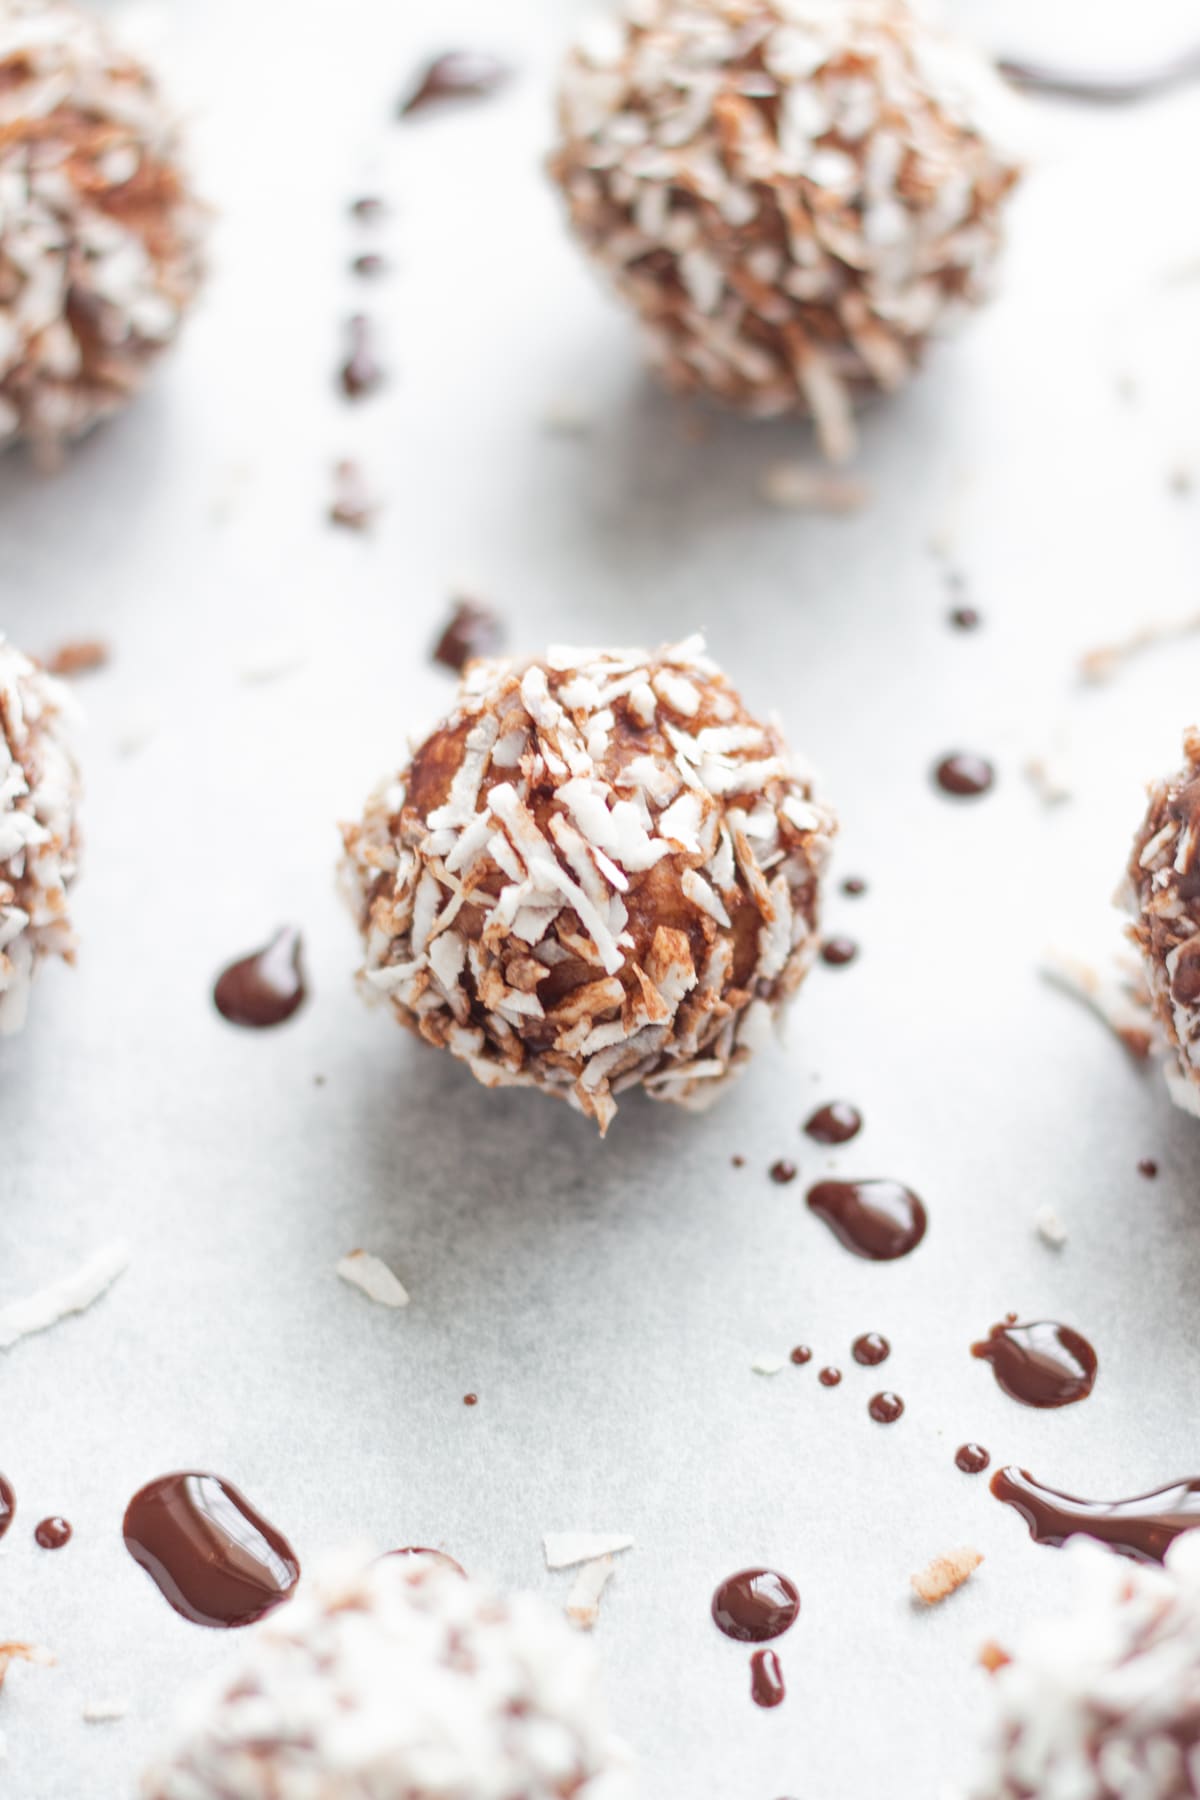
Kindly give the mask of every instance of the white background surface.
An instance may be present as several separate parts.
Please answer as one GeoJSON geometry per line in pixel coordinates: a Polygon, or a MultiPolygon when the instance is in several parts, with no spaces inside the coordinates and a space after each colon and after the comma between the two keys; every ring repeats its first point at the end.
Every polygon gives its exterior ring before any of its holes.
{"type": "MultiPolygon", "coordinates": [[[[115,662],[85,685],[88,867],[77,896],[80,966],[43,974],[25,1036],[0,1046],[0,1298],[42,1285],[117,1233],[134,1240],[134,1264],[100,1306],[0,1358],[0,1458],[20,1507],[0,1556],[2,1633],[48,1644],[59,1667],[13,1673],[0,1703],[16,1800],[126,1796],[183,1680],[237,1648],[178,1619],[121,1547],[122,1508],[143,1480],[185,1466],[233,1478],[308,1558],[347,1539],[442,1544],[472,1569],[563,1598],[571,1579],[544,1573],[540,1534],[578,1527],[633,1532],[596,1632],[619,1729],[641,1752],[646,1800],[928,1800],[962,1777],[984,1686],[974,1653],[1062,1595],[1064,1566],[951,1460],[967,1436],[1073,1492],[1119,1495],[1198,1472],[1196,1130],[1094,1021],[1035,975],[1045,942],[1108,942],[1108,904],[1149,776],[1172,765],[1196,704],[1200,641],[1160,649],[1093,692],[1073,679],[1078,653],[1148,618],[1195,609],[1198,499],[1168,491],[1172,467],[1199,465],[1197,286],[1165,279],[1200,259],[1194,192],[1200,113],[1195,94],[1117,114],[1037,108],[1038,169],[1015,207],[1002,296],[905,396],[868,416],[861,468],[874,502],[850,520],[780,515],[757,496],[767,466],[812,449],[803,429],[696,419],[643,381],[632,334],[568,245],[540,169],[554,56],[578,9],[542,0],[311,4],[197,0],[136,18],[194,119],[195,166],[219,213],[211,287],[183,345],[143,403],[44,482],[13,456],[0,465],[0,626],[34,653],[81,634],[110,640],[115,662]],[[855,966],[814,972],[781,1050],[706,1119],[630,1100],[603,1147],[586,1123],[534,1096],[486,1093],[356,998],[354,935],[334,891],[335,827],[450,698],[426,654],[453,590],[471,584],[505,613],[515,645],[670,638],[701,626],[733,675],[821,767],[845,825],[835,875],[866,874],[866,898],[831,897],[826,921],[862,939],[855,966]],[[1077,1324],[1100,1351],[1095,1396],[1057,1416],[1016,1408],[967,1349],[1007,1309],[1077,1324]],[[911,1181],[932,1214],[926,1245],[893,1267],[856,1262],[803,1207],[807,1182],[833,1167],[911,1181]],[[714,1582],[755,1561],[791,1574],[804,1610],[779,1649],[790,1694],[771,1715],[750,1705],[747,1655],[708,1621],[714,1582]],[[290,1028],[256,1035],[225,1026],[207,998],[215,971],[287,919],[305,930],[313,1000],[290,1028]],[[496,102],[394,127],[389,110],[419,56],[461,43],[510,53],[522,80],[496,102]],[[380,319],[393,384],[357,411],[334,392],[342,320],[360,306],[380,319]],[[907,1600],[909,1572],[961,1542],[987,1553],[980,1575],[944,1609],[916,1617],[907,1600]],[[370,539],[326,526],[331,464],[357,455],[387,504],[370,539]],[[333,1261],[358,1244],[387,1257],[413,1294],[407,1313],[387,1314],[334,1279],[333,1261]],[[1078,756],[1076,799],[1048,814],[1019,770],[1065,724],[1078,756]],[[995,795],[957,807],[930,789],[930,762],[961,745],[997,759],[995,795]],[[799,1135],[813,1104],[838,1095],[866,1112],[862,1138],[832,1156],[799,1135]],[[986,629],[955,634],[930,535],[947,536],[986,629]],[[540,420],[568,398],[594,419],[587,437],[553,438],[540,420]],[[348,257],[378,244],[396,263],[389,282],[353,284],[348,257]],[[765,1381],[750,1360],[801,1340],[816,1360],[765,1381]],[[868,1328],[894,1342],[884,1370],[857,1370],[848,1344],[868,1328]],[[37,1550],[32,1525],[59,1510],[76,1526],[63,1553],[37,1550]],[[394,206],[379,232],[350,221],[347,202],[374,190],[394,206]],[[270,685],[247,685],[244,669],[294,648],[303,665],[270,685]],[[908,1402],[898,1426],[873,1425],[865,1401],[887,1384],[908,1402]],[[132,1704],[123,1723],[85,1726],[83,1702],[116,1694],[132,1704]],[[1031,1226],[1047,1201],[1071,1231],[1055,1254],[1031,1226]],[[802,1164],[790,1189],[766,1179],[780,1154],[802,1164]],[[816,1384],[824,1361],[847,1371],[837,1391],[816,1384]]],[[[965,14],[994,44],[1138,64],[1187,34],[1189,7],[1151,3],[1131,14],[1028,3],[965,14]]]]}

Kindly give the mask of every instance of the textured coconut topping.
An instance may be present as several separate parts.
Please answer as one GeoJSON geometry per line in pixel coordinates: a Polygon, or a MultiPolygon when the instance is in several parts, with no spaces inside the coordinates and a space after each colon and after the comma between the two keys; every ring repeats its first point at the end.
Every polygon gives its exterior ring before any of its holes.
{"type": "Polygon", "coordinates": [[[1129,934],[1141,952],[1158,1047],[1164,1057],[1163,1070],[1172,1099],[1182,1108],[1200,1117],[1200,732],[1193,727],[1184,736],[1185,765],[1173,778],[1152,788],[1147,813],[1134,843],[1121,898],[1135,918],[1129,934]]]}
{"type": "Polygon", "coordinates": [[[98,21],[66,0],[2,0],[0,7],[0,445],[23,435],[45,456],[122,405],[140,383],[147,363],[174,335],[198,282],[202,218],[179,173],[177,130],[146,70],[111,45],[98,21]]]}
{"type": "Polygon", "coordinates": [[[988,274],[999,245],[1001,203],[1018,176],[1015,163],[990,134],[1011,106],[993,73],[973,49],[938,31],[901,0],[627,0],[622,21],[600,42],[581,44],[567,59],[560,94],[561,143],[551,163],[579,237],[643,319],[653,354],[673,387],[702,389],[758,415],[810,412],[827,455],[840,460],[853,448],[852,401],[861,390],[897,387],[908,375],[926,339],[986,294],[988,274]]]}
{"type": "Polygon", "coordinates": [[[1079,1600],[1070,1616],[1036,1625],[988,1683],[996,1708],[983,1768],[969,1800],[1185,1800],[1200,1793],[1200,1535],[1181,1535],[1168,1552],[1165,1570],[1139,1565],[1077,1540],[1066,1552],[1075,1564],[1079,1600]]]}
{"type": "Polygon", "coordinates": [[[409,769],[375,791],[362,824],[345,827],[347,889],[365,938],[364,987],[389,1001],[404,1024],[466,1062],[481,1083],[535,1085],[560,1096],[607,1128],[621,1091],[642,1083],[653,1096],[696,1106],[709,1100],[762,1039],[762,1025],[800,982],[815,953],[818,880],[834,824],[774,729],[751,719],[732,688],[694,639],[653,653],[551,650],[543,661],[470,664],[452,715],[418,750],[409,769]]]}
{"type": "Polygon", "coordinates": [[[45,674],[0,635],[0,1035],[14,1033],[24,1024],[31,980],[39,960],[55,954],[71,961],[75,942],[67,910],[67,892],[76,874],[79,848],[76,813],[79,791],[79,771],[66,738],[74,703],[61,683],[45,674]]]}
{"type": "Polygon", "coordinates": [[[608,1734],[592,1651],[568,1622],[533,1594],[506,1598],[429,1558],[386,1557],[364,1568],[355,1558],[329,1566],[280,1613],[248,1634],[240,1657],[215,1685],[196,1694],[181,1716],[174,1745],[143,1779],[146,1800],[381,1800],[595,1800],[612,1793],[606,1777],[619,1758],[608,1734]]]}

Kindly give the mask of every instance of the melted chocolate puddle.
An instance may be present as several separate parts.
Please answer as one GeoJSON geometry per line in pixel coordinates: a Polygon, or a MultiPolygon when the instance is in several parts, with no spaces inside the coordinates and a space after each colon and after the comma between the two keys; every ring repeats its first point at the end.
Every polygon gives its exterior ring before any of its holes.
{"type": "Polygon", "coordinates": [[[811,1188],[807,1196],[807,1205],[826,1223],[845,1247],[866,1260],[892,1261],[908,1254],[923,1240],[927,1227],[927,1211],[918,1196],[900,1183],[887,1179],[857,1181],[824,1181],[811,1188]]]}
{"type": "Polygon", "coordinates": [[[6,1477],[0,1474],[0,1538],[2,1538],[12,1524],[16,1509],[16,1498],[14,1489],[6,1477]]]}
{"type": "Polygon", "coordinates": [[[232,964],[223,971],[215,984],[213,998],[218,1011],[232,1023],[251,1028],[269,1028],[283,1023],[295,1013],[307,997],[302,957],[302,938],[293,927],[282,927],[264,948],[232,964]]]}
{"type": "Polygon", "coordinates": [[[124,1542],[134,1560],[149,1573],[170,1605],[190,1622],[214,1628],[230,1628],[250,1624],[289,1598],[300,1575],[300,1565],[288,1541],[255,1510],[237,1488],[206,1472],[183,1472],[164,1476],[143,1487],[130,1502],[123,1521],[124,1542]]]}
{"type": "Polygon", "coordinates": [[[1006,1394],[1028,1406],[1045,1409],[1062,1407],[1082,1400],[1092,1392],[1098,1368],[1097,1354],[1086,1338],[1073,1329],[1053,1321],[1040,1321],[1023,1324],[1011,1321],[994,1326],[987,1339],[972,1345],[972,1356],[991,1362],[997,1382],[1006,1394]]]}
{"type": "Polygon", "coordinates": [[[468,51],[452,51],[440,55],[428,65],[410,94],[399,106],[398,117],[406,118],[444,102],[488,97],[509,79],[510,69],[491,55],[468,51]]]}
{"type": "Polygon", "coordinates": [[[861,1113],[850,1102],[835,1100],[821,1107],[810,1116],[804,1127],[806,1134],[817,1142],[828,1145],[840,1145],[853,1139],[862,1128],[863,1120],[861,1113]]]}
{"type": "Polygon", "coordinates": [[[771,1708],[778,1706],[785,1697],[785,1688],[781,1666],[777,1654],[771,1650],[760,1650],[753,1653],[751,1660],[751,1692],[754,1703],[760,1707],[771,1708]]]}
{"type": "Polygon", "coordinates": [[[719,1629],[727,1636],[742,1642],[762,1643],[781,1636],[793,1625],[800,1608],[799,1594],[792,1582],[776,1571],[757,1568],[742,1571],[730,1577],[717,1588],[712,1601],[712,1616],[719,1629]]]}
{"type": "Polygon", "coordinates": [[[1145,1562],[1161,1562],[1175,1537],[1200,1525],[1200,1478],[1189,1478],[1147,1494],[1116,1501],[1095,1501],[1077,1498],[1041,1485],[1027,1471],[1007,1466],[997,1471],[989,1485],[996,1498],[1013,1507],[1024,1519],[1035,1542],[1058,1547],[1073,1535],[1086,1535],[1131,1558],[1145,1562]]]}
{"type": "Polygon", "coordinates": [[[1109,105],[1135,103],[1162,93],[1200,77],[1200,47],[1170,60],[1156,68],[1133,76],[1105,76],[1018,59],[1004,58],[997,62],[998,71],[1012,84],[1027,90],[1055,95],[1063,98],[1109,105]]]}

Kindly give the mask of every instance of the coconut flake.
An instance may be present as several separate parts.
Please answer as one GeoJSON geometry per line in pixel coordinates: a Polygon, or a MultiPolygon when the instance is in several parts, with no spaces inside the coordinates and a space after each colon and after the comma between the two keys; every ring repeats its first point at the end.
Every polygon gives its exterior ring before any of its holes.
{"type": "Polygon", "coordinates": [[[87,1701],[82,1708],[81,1716],[86,1723],[104,1723],[120,1721],[128,1715],[130,1708],[128,1701],[122,1699],[100,1698],[87,1701]]]}
{"type": "Polygon", "coordinates": [[[581,1630],[593,1630],[599,1615],[599,1601],[614,1571],[613,1555],[605,1555],[582,1566],[569,1592],[565,1608],[568,1619],[581,1630]]]}
{"type": "Polygon", "coordinates": [[[359,1289],[373,1301],[388,1308],[401,1308],[409,1304],[409,1295],[392,1270],[377,1255],[357,1248],[340,1259],[335,1265],[335,1271],[342,1280],[359,1289]]]}
{"type": "Polygon", "coordinates": [[[835,472],[822,465],[811,465],[794,462],[779,462],[770,465],[762,478],[761,496],[771,505],[782,510],[845,514],[860,510],[870,498],[870,489],[861,481],[835,472]]]}
{"type": "Polygon", "coordinates": [[[1060,1248],[1066,1243],[1068,1236],[1067,1229],[1053,1208],[1047,1203],[1037,1209],[1034,1215],[1034,1228],[1043,1241],[1053,1248],[1060,1248]]]}
{"type": "Polygon", "coordinates": [[[1115,974],[1106,975],[1067,953],[1052,949],[1044,954],[1038,970],[1048,982],[1085,1003],[1109,1028],[1135,1058],[1142,1061],[1149,1057],[1154,1042],[1152,1016],[1144,998],[1131,991],[1128,983],[1115,974]]]}
{"type": "Polygon", "coordinates": [[[71,1315],[85,1311],[101,1297],[128,1265],[131,1252],[125,1240],[113,1240],[70,1274],[24,1298],[0,1307],[0,1349],[8,1349],[24,1337],[46,1330],[71,1315]]]}
{"type": "Polygon", "coordinates": [[[766,1376],[774,1376],[783,1370],[785,1366],[784,1359],[772,1353],[760,1353],[753,1359],[751,1367],[754,1372],[766,1376]]]}
{"type": "Polygon", "coordinates": [[[910,1578],[913,1591],[918,1601],[925,1606],[938,1605],[965,1584],[984,1559],[981,1553],[971,1548],[961,1548],[936,1557],[921,1571],[910,1578]]]}

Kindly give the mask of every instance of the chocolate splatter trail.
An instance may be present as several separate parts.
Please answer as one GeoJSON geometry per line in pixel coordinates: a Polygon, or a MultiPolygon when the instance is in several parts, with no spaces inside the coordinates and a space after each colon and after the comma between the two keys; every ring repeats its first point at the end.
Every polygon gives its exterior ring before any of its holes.
{"type": "Polygon", "coordinates": [[[1080,1332],[1054,1321],[1037,1321],[1023,1324],[1010,1320],[993,1327],[987,1339],[972,1345],[972,1356],[991,1362],[997,1382],[1005,1393],[1027,1406],[1044,1409],[1056,1408],[1079,1402],[1092,1392],[1099,1364],[1094,1348],[1080,1332]]]}
{"type": "Polygon", "coordinates": [[[989,1485],[996,1498],[1015,1509],[1025,1521],[1035,1542],[1058,1547],[1073,1535],[1086,1535],[1133,1559],[1145,1562],[1161,1562],[1176,1536],[1200,1526],[1200,1477],[1188,1478],[1146,1494],[1115,1501],[1097,1501],[1078,1498],[1042,1485],[1026,1471],[1010,1466],[997,1471],[989,1485]]]}
{"type": "Polygon", "coordinates": [[[222,972],[214,986],[213,997],[218,1011],[233,1024],[255,1029],[270,1028],[286,1021],[297,1011],[307,997],[300,932],[291,927],[282,927],[264,948],[233,963],[222,972]]]}
{"type": "Polygon", "coordinates": [[[288,1541],[258,1513],[237,1488],[208,1473],[190,1471],[166,1475],[144,1486],[129,1503],[123,1522],[124,1542],[132,1557],[151,1576],[170,1605],[190,1622],[214,1628],[234,1628],[254,1622],[289,1598],[299,1578],[300,1565],[288,1541]]]}

